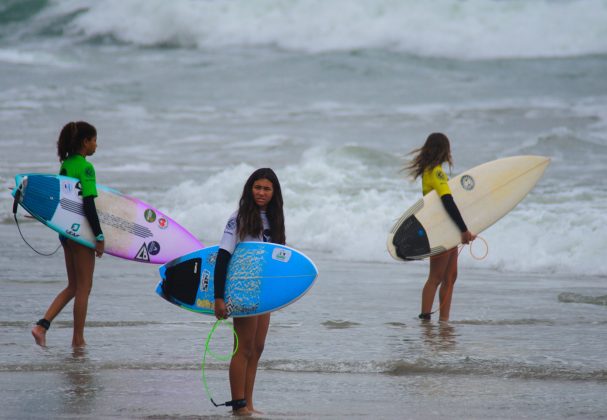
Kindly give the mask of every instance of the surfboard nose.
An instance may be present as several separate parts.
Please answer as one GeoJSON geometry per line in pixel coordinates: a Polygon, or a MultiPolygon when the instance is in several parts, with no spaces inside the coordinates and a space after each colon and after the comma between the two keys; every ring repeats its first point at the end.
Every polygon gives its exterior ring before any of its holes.
{"type": "Polygon", "coordinates": [[[551,162],[551,158],[546,156],[536,155],[531,155],[533,156],[529,156],[529,157],[534,159],[537,163],[537,165],[543,165],[548,166],[551,162]]]}
{"type": "Polygon", "coordinates": [[[25,188],[27,181],[27,175],[21,174],[19,174],[15,176],[15,186],[12,190],[12,195],[14,198],[17,191],[18,190],[22,190],[25,188]]]}
{"type": "Polygon", "coordinates": [[[551,158],[546,156],[534,155],[528,157],[530,158],[529,162],[530,166],[533,172],[537,172],[537,182],[543,175],[546,169],[551,162],[551,158]]]}

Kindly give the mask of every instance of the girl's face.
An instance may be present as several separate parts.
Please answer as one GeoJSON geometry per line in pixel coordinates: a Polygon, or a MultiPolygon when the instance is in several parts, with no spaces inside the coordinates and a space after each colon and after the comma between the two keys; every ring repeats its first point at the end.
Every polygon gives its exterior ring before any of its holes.
{"type": "Polygon", "coordinates": [[[273,195],[273,186],[272,182],[267,179],[263,178],[254,182],[252,189],[253,196],[255,203],[259,206],[261,210],[266,210],[267,206],[272,199],[273,195]]]}
{"type": "Polygon", "coordinates": [[[97,137],[96,136],[94,137],[88,138],[83,141],[83,154],[86,156],[90,156],[94,154],[96,150],[97,146],[97,142],[96,144],[97,137]]]}

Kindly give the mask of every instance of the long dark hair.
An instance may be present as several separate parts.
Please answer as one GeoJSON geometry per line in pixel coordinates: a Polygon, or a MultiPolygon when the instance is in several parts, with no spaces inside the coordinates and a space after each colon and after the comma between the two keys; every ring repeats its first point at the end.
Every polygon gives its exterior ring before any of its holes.
{"type": "Polygon", "coordinates": [[[267,206],[266,213],[270,225],[272,242],[280,244],[286,244],[283,207],[283,199],[279,181],[274,171],[270,168],[260,168],[253,172],[248,179],[243,188],[243,192],[239,203],[239,207],[237,219],[238,227],[238,234],[241,240],[247,235],[256,236],[260,234],[263,230],[263,226],[260,213],[260,210],[253,197],[253,185],[257,180],[266,179],[272,183],[273,189],[273,196],[267,206]]]}
{"type": "Polygon", "coordinates": [[[405,168],[414,179],[422,175],[426,169],[442,164],[443,162],[447,162],[451,168],[453,166],[450,148],[450,143],[448,137],[442,133],[431,133],[422,147],[414,150],[410,153],[414,156],[410,163],[405,168]]]}
{"type": "Polygon", "coordinates": [[[81,150],[84,140],[95,137],[97,136],[97,132],[94,126],[84,121],[68,122],[61,130],[57,144],[57,153],[61,162],[62,162],[70,156],[76,154],[81,150]]]}

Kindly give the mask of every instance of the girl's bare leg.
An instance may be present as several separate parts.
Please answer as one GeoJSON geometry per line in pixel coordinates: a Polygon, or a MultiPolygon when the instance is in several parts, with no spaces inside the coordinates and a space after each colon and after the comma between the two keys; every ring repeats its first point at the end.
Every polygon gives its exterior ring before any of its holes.
{"type": "Polygon", "coordinates": [[[448,251],[435,256],[430,257],[430,268],[428,278],[422,291],[421,314],[428,314],[432,312],[432,308],[438,286],[442,283],[450,257],[450,251],[448,251]]]}
{"type": "Polygon", "coordinates": [[[257,319],[256,331],[254,339],[254,345],[252,351],[251,357],[247,366],[245,389],[245,395],[247,402],[247,408],[252,412],[261,413],[254,409],[253,400],[253,394],[254,386],[258,364],[259,361],[264,349],[266,337],[269,329],[270,319],[270,313],[258,316],[257,319]]]}
{"type": "MultiPolygon", "coordinates": [[[[254,345],[257,321],[256,317],[245,317],[243,318],[234,318],[234,326],[238,339],[238,348],[231,360],[229,371],[230,384],[232,400],[241,400],[246,398],[245,394],[247,367],[252,354],[254,345]]],[[[246,406],[238,410],[234,410],[235,414],[243,415],[251,413],[246,406]]]]}
{"type": "MultiPolygon", "coordinates": [[[[44,318],[50,322],[56,317],[70,300],[75,296],[76,288],[76,274],[74,256],[73,252],[71,248],[72,241],[67,240],[63,244],[64,255],[67,275],[68,279],[68,286],[60,292],[55,298],[45,313],[44,318]]],[[[32,329],[32,334],[37,344],[41,346],[46,346],[46,329],[39,325],[35,325],[32,329]]]]}
{"type": "Polygon", "coordinates": [[[441,321],[449,321],[450,310],[454,288],[457,277],[458,253],[458,249],[455,248],[449,251],[449,260],[448,260],[443,281],[442,281],[439,293],[440,306],[439,319],[441,321]]]}
{"type": "Polygon", "coordinates": [[[72,248],[74,255],[76,274],[76,287],[73,311],[73,334],[72,347],[78,347],[86,345],[84,338],[84,329],[87,313],[89,296],[92,288],[94,268],[95,266],[95,251],[77,243],[73,243],[72,248]]]}

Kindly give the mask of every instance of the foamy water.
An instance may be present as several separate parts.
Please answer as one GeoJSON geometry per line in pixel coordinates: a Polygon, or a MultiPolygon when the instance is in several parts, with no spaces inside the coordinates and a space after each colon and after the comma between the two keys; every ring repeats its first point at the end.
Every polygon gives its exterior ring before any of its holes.
{"type": "Polygon", "coordinates": [[[384,48],[422,56],[473,59],[568,57],[606,53],[607,47],[604,36],[604,23],[607,19],[607,6],[600,0],[555,1],[541,0],[513,0],[505,2],[478,0],[467,1],[445,0],[430,2],[380,0],[372,2],[339,0],[330,2],[263,0],[252,3],[245,0],[226,2],[185,0],[169,3],[159,0],[122,2],[118,0],[88,1],[53,1],[35,20],[32,28],[22,30],[27,33],[45,31],[68,15],[74,16],[64,27],[67,34],[78,39],[110,39],[142,46],[172,46],[206,48],[233,46],[272,46],[309,52],[317,52],[384,48]]]}

